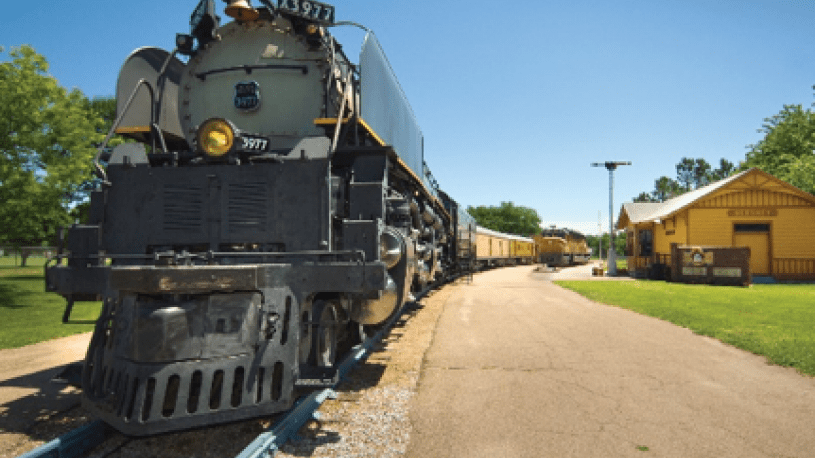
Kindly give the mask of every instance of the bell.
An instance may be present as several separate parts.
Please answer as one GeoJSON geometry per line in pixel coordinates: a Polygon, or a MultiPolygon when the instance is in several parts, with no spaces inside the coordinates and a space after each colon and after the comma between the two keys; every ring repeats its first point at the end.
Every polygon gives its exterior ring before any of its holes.
{"type": "Polygon", "coordinates": [[[239,21],[253,21],[259,17],[259,12],[251,6],[248,0],[227,0],[229,4],[225,9],[225,13],[239,21]]]}

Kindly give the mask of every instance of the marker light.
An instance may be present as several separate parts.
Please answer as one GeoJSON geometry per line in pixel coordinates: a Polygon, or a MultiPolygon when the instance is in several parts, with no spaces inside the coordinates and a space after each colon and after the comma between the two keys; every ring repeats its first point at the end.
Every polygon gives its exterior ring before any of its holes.
{"type": "Polygon", "coordinates": [[[221,157],[231,150],[234,142],[235,132],[230,123],[223,119],[217,118],[206,120],[198,131],[197,139],[199,147],[202,148],[207,155],[213,157],[221,157]]]}

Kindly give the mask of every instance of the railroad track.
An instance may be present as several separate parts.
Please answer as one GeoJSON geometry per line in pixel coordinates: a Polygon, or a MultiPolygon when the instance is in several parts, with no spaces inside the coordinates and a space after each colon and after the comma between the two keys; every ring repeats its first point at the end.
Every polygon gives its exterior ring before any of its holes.
{"type": "MultiPolygon", "coordinates": [[[[336,397],[333,387],[314,391],[298,399],[293,409],[283,415],[270,427],[254,439],[236,458],[256,458],[272,456],[308,422],[314,420],[319,421],[320,417],[317,410],[324,401],[336,397]]],[[[19,456],[18,458],[80,458],[95,448],[116,432],[102,421],[97,420],[79,427],[50,442],[19,456]]],[[[432,290],[447,282],[440,282],[432,285],[417,295],[413,301],[405,303],[398,313],[393,315],[378,332],[348,352],[338,368],[338,384],[360,362],[367,358],[405,312],[415,306],[417,302],[432,290]]],[[[112,454],[134,439],[129,439],[113,449],[112,454]]],[[[454,281],[457,276],[447,281],[454,281]]]]}

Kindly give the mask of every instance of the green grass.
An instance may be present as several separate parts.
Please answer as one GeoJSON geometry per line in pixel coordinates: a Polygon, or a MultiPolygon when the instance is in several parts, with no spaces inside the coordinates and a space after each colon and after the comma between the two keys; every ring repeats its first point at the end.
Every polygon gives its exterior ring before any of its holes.
{"type": "MultiPolygon", "coordinates": [[[[623,269],[627,269],[627,261],[626,257],[617,255],[619,256],[615,259],[615,263],[616,265],[618,270],[623,269]]],[[[608,264],[608,259],[603,259],[602,262],[602,267],[607,270],[608,264]]]]}
{"type": "Polygon", "coordinates": [[[791,284],[753,285],[749,288],[685,284],[635,280],[628,282],[561,281],[555,282],[595,301],[620,307],[665,320],[690,329],[696,333],[716,338],[731,345],[765,356],[773,363],[784,366],[791,366],[806,374],[815,375],[815,284],[791,284]]]}
{"type": "Polygon", "coordinates": [[[46,260],[38,256],[29,258],[27,267],[22,268],[15,264],[15,257],[0,257],[0,349],[15,348],[60,337],[91,331],[93,327],[92,323],[98,316],[100,309],[100,302],[76,302],[69,323],[63,324],[61,320],[66,302],[62,297],[54,293],[46,293],[44,289],[44,275],[43,266],[46,260]]]}

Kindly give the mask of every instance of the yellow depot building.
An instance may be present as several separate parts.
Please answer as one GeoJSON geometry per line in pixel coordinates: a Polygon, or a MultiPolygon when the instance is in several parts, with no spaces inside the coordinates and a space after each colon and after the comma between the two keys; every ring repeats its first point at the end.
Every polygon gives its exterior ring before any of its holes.
{"type": "Polygon", "coordinates": [[[617,224],[617,229],[624,229],[627,242],[626,251],[629,272],[635,276],[646,276],[655,265],[671,265],[671,245],[675,243],[681,246],[750,247],[750,270],[752,276],[771,276],[778,280],[815,280],[815,197],[758,169],[753,168],[661,203],[627,203],[623,205],[617,224]]]}

